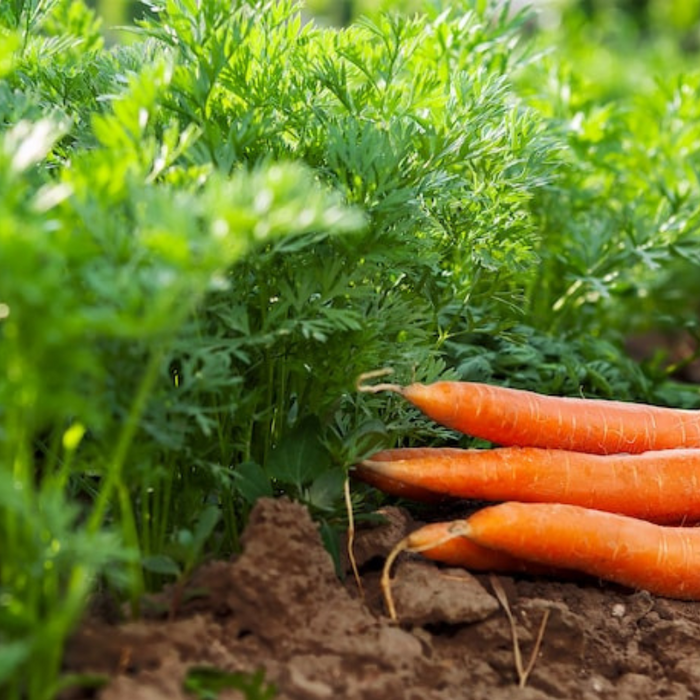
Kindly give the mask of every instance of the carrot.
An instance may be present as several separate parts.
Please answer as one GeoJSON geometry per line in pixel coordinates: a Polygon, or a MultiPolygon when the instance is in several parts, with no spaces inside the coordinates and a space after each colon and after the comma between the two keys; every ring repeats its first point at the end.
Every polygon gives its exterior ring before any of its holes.
{"type": "Polygon", "coordinates": [[[505,446],[533,446],[603,454],[626,452],[633,453],[683,447],[700,447],[700,411],[687,410],[608,400],[548,396],[521,390],[478,383],[442,381],[430,384],[415,383],[407,386],[392,384],[362,385],[363,379],[380,374],[376,372],[363,375],[358,382],[358,389],[365,392],[392,391],[401,395],[435,421],[460,432],[505,446]]]}
{"type": "Polygon", "coordinates": [[[459,528],[452,522],[438,522],[424,525],[407,536],[405,550],[419,552],[425,557],[435,561],[452,566],[461,566],[473,571],[509,573],[551,574],[560,570],[549,567],[545,567],[515,556],[482,546],[459,533],[459,528]]]}
{"type": "Polygon", "coordinates": [[[571,574],[555,567],[543,566],[509,554],[479,545],[460,533],[465,526],[465,521],[431,523],[423,526],[411,533],[397,544],[386,559],[381,579],[381,584],[388,611],[392,619],[396,619],[396,612],[392,594],[390,573],[393,563],[402,551],[416,552],[427,558],[447,565],[464,567],[470,570],[484,572],[519,573],[553,576],[558,575],[570,578],[571,574]]]}
{"type": "Polygon", "coordinates": [[[404,481],[395,479],[384,475],[379,471],[370,469],[361,469],[355,468],[352,473],[354,477],[376,488],[386,494],[397,497],[428,504],[439,504],[450,499],[448,495],[420,487],[404,481]]]}
{"type": "Polygon", "coordinates": [[[635,589],[642,589],[660,596],[689,600],[700,600],[700,528],[662,526],[625,516],[564,504],[528,504],[509,502],[482,509],[452,528],[453,532],[464,535],[477,544],[537,564],[558,567],[591,575],[635,589]]]}
{"type": "Polygon", "coordinates": [[[505,447],[486,450],[446,448],[406,448],[382,451],[363,461],[356,469],[360,477],[376,483],[382,489],[381,478],[390,483],[403,483],[406,489],[416,488],[453,497],[497,501],[514,500],[525,502],[560,502],[624,514],[660,523],[700,522],[700,449],[684,449],[653,451],[637,454],[600,455],[526,447],[505,447]]]}

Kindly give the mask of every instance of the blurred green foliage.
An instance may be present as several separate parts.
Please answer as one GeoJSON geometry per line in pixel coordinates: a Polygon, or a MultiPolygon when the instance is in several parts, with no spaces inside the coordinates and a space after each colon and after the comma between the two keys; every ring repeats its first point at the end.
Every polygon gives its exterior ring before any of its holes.
{"type": "MultiPolygon", "coordinates": [[[[645,32],[672,32],[682,39],[692,37],[697,31],[697,25],[700,18],[700,0],[578,0],[532,0],[529,5],[534,8],[543,8],[550,16],[550,20],[560,21],[571,15],[580,14],[593,24],[600,22],[601,17],[613,15],[622,23],[630,21],[645,32]]],[[[370,14],[391,10],[410,12],[421,10],[424,5],[417,0],[382,0],[376,3],[365,0],[309,0],[304,6],[315,16],[327,19],[337,24],[345,24],[363,14],[370,14]]],[[[143,14],[143,0],[89,0],[88,5],[96,9],[109,25],[125,25],[143,14]]],[[[518,8],[525,4],[517,3],[518,8]]]]}

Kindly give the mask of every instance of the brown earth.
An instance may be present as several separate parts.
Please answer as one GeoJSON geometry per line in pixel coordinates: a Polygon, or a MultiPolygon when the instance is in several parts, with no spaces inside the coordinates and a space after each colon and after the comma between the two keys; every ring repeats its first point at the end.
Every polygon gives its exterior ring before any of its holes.
{"type": "MultiPolygon", "coordinates": [[[[513,641],[505,609],[494,596],[493,581],[487,576],[475,577],[461,570],[440,568],[413,555],[401,555],[393,584],[400,625],[386,617],[378,584],[382,563],[389,549],[415,524],[401,509],[386,509],[387,523],[359,531],[355,548],[365,591],[364,603],[351,575],[341,583],[311,518],[303,507],[284,499],[260,501],[251,515],[242,554],[232,562],[214,561],[198,570],[182,595],[154,598],[153,613],[140,621],[112,623],[97,615],[85,622],[70,643],[65,658],[66,672],[102,675],[104,683],[96,688],[65,693],[70,700],[178,700],[186,698],[245,699],[241,689],[188,693],[182,685],[200,669],[216,669],[233,674],[265,672],[259,690],[274,683],[279,700],[363,699],[479,700],[567,698],[631,700],[700,698],[700,603],[671,601],[593,581],[570,582],[499,576],[513,614],[524,665],[528,662],[546,611],[547,619],[535,664],[525,688],[518,688],[513,641]],[[171,615],[157,613],[159,602],[170,609],[171,615]]],[[[248,698],[265,698],[271,695],[249,692],[248,698]]],[[[229,675],[223,678],[245,679],[253,676],[229,675]]]]}

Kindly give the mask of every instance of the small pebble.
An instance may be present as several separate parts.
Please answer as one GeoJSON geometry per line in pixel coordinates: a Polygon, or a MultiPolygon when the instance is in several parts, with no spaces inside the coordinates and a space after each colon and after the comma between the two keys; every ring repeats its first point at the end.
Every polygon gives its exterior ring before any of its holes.
{"type": "Polygon", "coordinates": [[[613,604],[611,613],[613,617],[618,619],[622,618],[626,614],[626,610],[625,605],[621,603],[618,603],[614,605],[613,604]]]}

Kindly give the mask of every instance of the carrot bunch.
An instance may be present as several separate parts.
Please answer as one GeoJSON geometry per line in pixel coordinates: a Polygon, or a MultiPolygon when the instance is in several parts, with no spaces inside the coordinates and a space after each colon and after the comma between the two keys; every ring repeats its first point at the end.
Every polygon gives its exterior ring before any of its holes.
{"type": "Polygon", "coordinates": [[[393,552],[385,569],[385,587],[391,562],[400,551],[411,550],[438,561],[482,571],[547,573],[580,572],[667,597],[700,600],[700,529],[687,526],[700,521],[700,412],[613,401],[545,396],[531,392],[468,382],[400,385],[390,384],[360,385],[361,391],[392,391],[400,394],[434,420],[446,426],[500,445],[492,449],[408,448],[380,451],[357,465],[356,476],[391,494],[423,500],[457,497],[500,502],[459,521],[430,524],[409,535],[393,552]]]}

